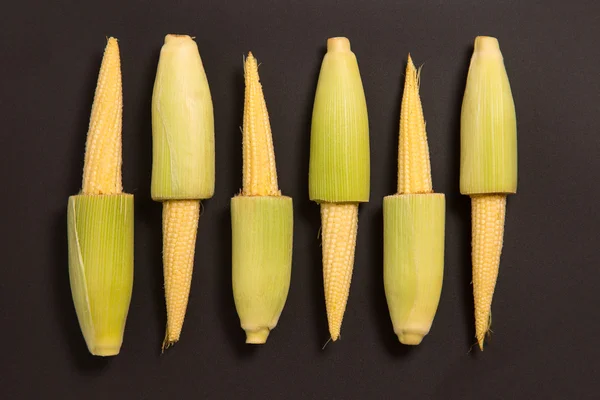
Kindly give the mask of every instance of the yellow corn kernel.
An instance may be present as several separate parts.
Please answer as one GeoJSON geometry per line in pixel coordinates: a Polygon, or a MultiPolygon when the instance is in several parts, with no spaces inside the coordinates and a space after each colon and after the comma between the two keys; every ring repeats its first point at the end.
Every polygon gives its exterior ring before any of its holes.
{"type": "Polygon", "coordinates": [[[433,193],[432,186],[430,160],[423,111],[419,94],[420,70],[417,71],[409,54],[407,64],[404,91],[402,101],[400,123],[400,133],[398,157],[398,193],[433,193]]]}
{"type": "Polygon", "coordinates": [[[351,282],[353,267],[357,232],[358,214],[358,203],[321,203],[323,271],[325,297],[329,328],[331,338],[334,342],[339,338],[343,316],[345,311],[351,282]]]}
{"type": "Polygon", "coordinates": [[[190,290],[194,259],[197,230],[199,218],[199,208],[200,202],[196,200],[172,200],[163,202],[163,257],[165,292],[167,311],[167,330],[163,346],[163,350],[179,340],[185,316],[190,290]]]}
{"type": "Polygon", "coordinates": [[[270,124],[264,96],[258,74],[258,64],[250,51],[244,65],[245,73],[245,97],[243,127],[243,188],[242,195],[247,196],[279,196],[280,192],[278,188],[275,158],[270,124]]]}
{"type": "Polygon", "coordinates": [[[82,194],[114,194],[122,192],[121,168],[122,164],[122,141],[121,137],[122,119],[122,83],[119,47],[116,39],[111,37],[108,41],[103,58],[97,84],[87,138],[84,165],[82,189],[82,194]]]}
{"type": "Polygon", "coordinates": [[[479,346],[483,350],[485,335],[489,330],[491,319],[491,304],[499,269],[500,257],[503,244],[503,238],[505,218],[506,195],[495,195],[471,195],[472,203],[472,254],[473,286],[475,309],[476,336],[479,346]]]}

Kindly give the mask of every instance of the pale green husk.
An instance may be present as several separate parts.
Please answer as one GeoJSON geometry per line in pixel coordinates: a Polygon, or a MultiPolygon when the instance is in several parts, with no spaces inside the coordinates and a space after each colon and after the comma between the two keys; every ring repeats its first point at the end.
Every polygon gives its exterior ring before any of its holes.
{"type": "Polygon", "coordinates": [[[69,272],[72,295],[81,330],[89,350],[91,354],[101,356],[115,355],[119,353],[122,342],[132,291],[134,272],[133,256],[134,248],[134,196],[129,194],[116,194],[114,195],[78,195],[69,197],[67,217],[68,223],[68,240],[69,272]]]}
{"type": "Polygon", "coordinates": [[[515,193],[517,189],[517,140],[515,108],[509,82],[497,40],[490,37],[478,37],[475,42],[475,48],[472,56],[462,105],[461,120],[461,151],[460,174],[460,190],[462,194],[515,193]]]}
{"type": "Polygon", "coordinates": [[[242,328],[246,331],[247,343],[265,343],[269,332],[276,326],[286,301],[290,284],[293,234],[293,210],[292,199],[286,196],[274,197],[261,197],[238,196],[231,199],[232,235],[232,281],[235,304],[240,320],[242,328]]]}
{"type": "Polygon", "coordinates": [[[444,194],[433,194],[406,194],[386,196],[383,202],[384,228],[384,287],[390,314],[394,329],[401,343],[416,346],[429,331],[438,307],[442,287],[444,264],[445,201],[444,194]]]}
{"type": "Polygon", "coordinates": [[[215,166],[214,121],[212,99],[207,79],[196,43],[190,36],[167,35],[161,50],[154,87],[152,105],[153,162],[152,169],[151,195],[154,200],[185,199],[205,199],[213,196],[215,181],[215,166]]]}
{"type": "MultiPolygon", "coordinates": [[[[370,181],[369,128],[366,101],[357,61],[347,42],[347,49],[329,48],[323,60],[318,81],[313,109],[311,133],[309,170],[309,196],[311,200],[319,202],[365,202],[369,201],[370,181]]],[[[334,38],[333,40],[343,40],[348,41],[344,38],[334,38]]]]}

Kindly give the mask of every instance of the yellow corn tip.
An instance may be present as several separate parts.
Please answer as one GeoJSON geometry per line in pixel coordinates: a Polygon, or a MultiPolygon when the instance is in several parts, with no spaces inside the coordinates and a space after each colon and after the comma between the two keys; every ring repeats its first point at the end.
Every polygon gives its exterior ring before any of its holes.
{"type": "Polygon", "coordinates": [[[341,326],[348,298],[353,268],[356,242],[358,217],[358,203],[321,203],[322,233],[322,249],[324,284],[326,307],[330,334],[333,341],[337,340],[340,335],[341,326]]]}
{"type": "Polygon", "coordinates": [[[473,284],[475,311],[476,337],[481,350],[483,350],[485,336],[489,329],[491,321],[491,304],[499,269],[500,258],[503,242],[503,237],[505,218],[506,195],[492,194],[494,195],[471,195],[472,203],[472,254],[473,284]]]}
{"type": "Polygon", "coordinates": [[[185,316],[190,290],[193,267],[200,204],[199,200],[170,200],[163,203],[163,259],[165,292],[167,311],[167,330],[163,345],[163,350],[179,340],[185,316]]]}
{"type": "Polygon", "coordinates": [[[246,196],[281,196],[278,188],[274,149],[269,117],[263,92],[259,78],[257,62],[250,51],[246,59],[244,67],[245,77],[245,98],[243,124],[243,187],[242,194],[246,196]]]}
{"type": "Polygon", "coordinates": [[[116,194],[122,192],[121,168],[122,164],[122,141],[121,137],[122,125],[122,86],[119,47],[116,39],[111,37],[106,46],[99,74],[92,110],[86,144],[82,189],[82,194],[116,194]]]}
{"type": "Polygon", "coordinates": [[[430,161],[424,116],[419,94],[420,76],[420,68],[417,72],[409,53],[406,71],[405,83],[401,107],[399,149],[398,154],[398,193],[402,194],[427,193],[433,193],[432,185],[430,161]]]}

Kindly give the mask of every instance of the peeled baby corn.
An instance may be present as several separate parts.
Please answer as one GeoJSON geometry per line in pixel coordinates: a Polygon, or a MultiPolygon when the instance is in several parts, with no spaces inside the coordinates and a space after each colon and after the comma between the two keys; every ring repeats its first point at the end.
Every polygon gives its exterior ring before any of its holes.
{"type": "Polygon", "coordinates": [[[70,286],[79,324],[90,353],[99,356],[117,355],[120,350],[132,292],[134,270],[133,265],[134,219],[133,195],[122,193],[121,167],[122,163],[122,89],[119,47],[116,39],[111,37],[106,46],[98,79],[87,138],[81,194],[69,197],[67,214],[68,226],[68,246],[70,286]]]}
{"type": "Polygon", "coordinates": [[[210,90],[197,45],[190,36],[168,34],[165,39],[160,55],[153,92],[152,113],[153,156],[151,194],[154,200],[163,202],[163,255],[167,324],[163,350],[179,340],[186,311],[191,283],[200,206],[200,200],[212,197],[214,192],[215,176],[214,131],[213,109],[210,90]]]}
{"type": "Polygon", "coordinates": [[[429,331],[437,309],[442,288],[444,261],[445,199],[443,194],[433,193],[429,152],[423,112],[419,94],[420,74],[416,69],[409,54],[407,65],[404,90],[401,109],[398,160],[398,194],[385,197],[383,203],[384,225],[384,286],[392,323],[400,342],[407,345],[418,345],[429,331]]]}
{"type": "Polygon", "coordinates": [[[479,36],[475,39],[474,52],[471,59],[461,113],[461,148],[460,189],[462,194],[469,195],[472,200],[472,258],[476,335],[479,346],[483,351],[484,339],[489,330],[491,321],[491,304],[499,269],[500,256],[502,248],[507,194],[517,193],[517,141],[515,107],[498,40],[492,37],[479,36]]]}
{"type": "Polygon", "coordinates": [[[278,187],[275,159],[272,136],[268,113],[258,73],[258,63],[250,52],[244,64],[245,80],[245,96],[243,126],[243,186],[241,194],[231,198],[232,237],[232,285],[235,304],[242,328],[246,333],[246,343],[255,344],[264,344],[271,330],[275,328],[286,301],[290,284],[293,234],[293,213],[292,198],[282,195],[278,187]]]}
{"type": "Polygon", "coordinates": [[[335,37],[327,40],[327,52],[322,63],[315,98],[312,119],[309,170],[309,198],[321,205],[323,270],[326,307],[331,338],[334,342],[339,338],[342,321],[347,302],[353,269],[358,217],[358,203],[369,201],[370,181],[369,131],[366,102],[358,65],[347,38],[335,37]]]}

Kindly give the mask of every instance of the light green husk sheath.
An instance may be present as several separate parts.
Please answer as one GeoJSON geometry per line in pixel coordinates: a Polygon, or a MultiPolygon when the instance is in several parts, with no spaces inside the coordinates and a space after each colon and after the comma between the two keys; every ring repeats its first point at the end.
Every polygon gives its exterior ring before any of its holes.
{"type": "Polygon", "coordinates": [[[436,313],[441,293],[444,267],[445,213],[445,195],[433,193],[429,152],[422,106],[419,94],[420,72],[415,67],[409,54],[401,110],[398,161],[398,194],[384,197],[383,206],[384,228],[384,287],[393,328],[401,343],[408,345],[418,345],[429,331],[436,313]]]}
{"type": "Polygon", "coordinates": [[[394,329],[401,343],[409,345],[418,345],[429,331],[436,313],[442,288],[444,265],[445,199],[444,194],[403,194],[405,195],[385,196],[383,204],[384,230],[384,286],[390,314],[394,329]]]}
{"type": "Polygon", "coordinates": [[[215,181],[215,156],[213,107],[208,82],[196,43],[187,35],[167,35],[161,51],[153,92],[152,114],[153,155],[151,193],[153,200],[196,199],[206,199],[213,196],[215,181]]]}
{"type": "Polygon", "coordinates": [[[477,37],[475,44],[475,50],[472,56],[462,105],[461,118],[460,190],[462,194],[517,193],[517,134],[515,109],[510,85],[497,39],[488,37],[477,37]]]}
{"type": "Polygon", "coordinates": [[[337,203],[344,202],[368,202],[370,191],[370,153],[368,116],[365,96],[356,56],[350,49],[350,42],[345,38],[334,38],[328,40],[328,50],[323,59],[317,85],[313,109],[310,144],[309,179],[309,196],[312,201],[337,203]]]}
{"type": "Polygon", "coordinates": [[[118,354],[121,345],[132,292],[133,278],[134,206],[133,195],[127,194],[99,195],[94,196],[78,195],[69,197],[68,212],[69,274],[75,308],[83,335],[89,350],[93,355],[108,356],[118,354]]]}
{"type": "Polygon", "coordinates": [[[232,276],[234,299],[241,324],[247,335],[247,343],[264,344],[270,331],[276,326],[286,301],[290,284],[291,272],[293,225],[293,215],[292,198],[284,196],[274,197],[259,196],[255,197],[238,196],[231,199],[232,233],[232,261],[233,265],[232,276]]]}

